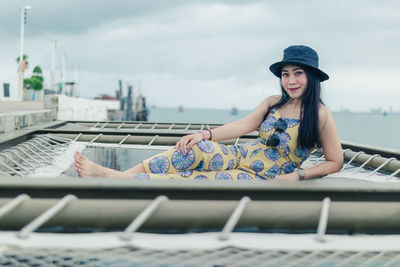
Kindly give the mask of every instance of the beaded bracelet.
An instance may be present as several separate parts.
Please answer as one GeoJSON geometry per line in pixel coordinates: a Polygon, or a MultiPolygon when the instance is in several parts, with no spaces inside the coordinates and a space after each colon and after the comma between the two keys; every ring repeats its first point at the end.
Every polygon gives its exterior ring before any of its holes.
{"type": "Polygon", "coordinates": [[[207,130],[210,134],[210,139],[208,139],[212,141],[212,134],[211,129],[207,129],[207,130]]]}
{"type": "Polygon", "coordinates": [[[206,137],[204,131],[198,131],[199,134],[200,132],[203,138],[202,137],[202,141],[204,141],[206,140],[206,137]]]}

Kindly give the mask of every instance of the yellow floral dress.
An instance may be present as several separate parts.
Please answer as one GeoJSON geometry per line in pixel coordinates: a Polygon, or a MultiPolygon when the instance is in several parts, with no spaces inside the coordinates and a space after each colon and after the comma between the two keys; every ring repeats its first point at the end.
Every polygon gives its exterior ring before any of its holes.
{"type": "Polygon", "coordinates": [[[279,132],[275,131],[275,125],[277,120],[282,117],[276,109],[272,109],[264,122],[259,126],[259,137],[255,140],[247,143],[235,145],[225,145],[210,141],[202,141],[191,147],[185,155],[180,151],[168,150],[143,161],[146,172],[146,174],[134,174],[135,179],[148,179],[152,178],[161,179],[185,179],[226,180],[269,180],[280,174],[285,174],[293,172],[310,154],[310,149],[303,149],[297,145],[298,128],[300,123],[299,119],[283,118],[287,123],[288,126],[285,132],[279,132]],[[268,137],[276,132],[279,136],[281,142],[275,147],[267,146],[268,137]]]}

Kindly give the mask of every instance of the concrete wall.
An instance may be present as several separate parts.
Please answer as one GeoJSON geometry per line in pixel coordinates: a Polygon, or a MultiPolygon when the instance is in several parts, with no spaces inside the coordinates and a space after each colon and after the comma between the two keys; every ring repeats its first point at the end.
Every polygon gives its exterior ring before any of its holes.
{"type": "Polygon", "coordinates": [[[120,101],[104,100],[95,100],[80,98],[75,98],[62,95],[46,95],[44,101],[44,108],[49,109],[56,110],[57,114],[56,120],[78,120],[99,121],[103,121],[108,120],[108,110],[114,110],[119,109],[120,101]]]}
{"type": "Polygon", "coordinates": [[[119,101],[94,100],[78,98],[74,98],[60,95],[45,95],[44,106],[39,106],[40,103],[35,101],[23,101],[0,103],[0,131],[0,135],[6,133],[32,126],[37,126],[57,120],[82,120],[103,121],[108,120],[108,110],[119,110],[119,101]]]}
{"type": "Polygon", "coordinates": [[[0,114],[0,134],[10,132],[16,130],[22,129],[27,127],[41,125],[53,121],[56,115],[55,111],[51,110],[43,110],[39,111],[30,111],[12,112],[0,114]]]}

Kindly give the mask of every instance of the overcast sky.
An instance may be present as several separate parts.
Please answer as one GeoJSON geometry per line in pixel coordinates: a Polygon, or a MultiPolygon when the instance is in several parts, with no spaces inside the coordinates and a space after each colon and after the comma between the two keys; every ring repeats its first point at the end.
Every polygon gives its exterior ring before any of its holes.
{"type": "Polygon", "coordinates": [[[313,47],[320,54],[320,68],[330,75],[330,80],[323,83],[323,97],[328,107],[335,111],[345,108],[357,111],[364,111],[380,107],[400,111],[400,66],[400,1],[336,0],[281,1],[277,0],[254,1],[236,0],[217,1],[163,0],[121,0],[105,1],[83,0],[0,0],[0,83],[11,82],[12,97],[17,95],[17,69],[16,60],[20,50],[20,25],[19,6],[32,5],[28,11],[25,29],[25,52],[29,57],[28,77],[34,65],[40,65],[44,72],[46,82],[49,86],[52,57],[51,40],[57,40],[56,77],[60,81],[62,50],[66,55],[66,77],[68,81],[74,80],[74,67],[78,70],[77,80],[80,97],[92,97],[102,94],[115,95],[120,78],[126,91],[126,84],[134,84],[136,94],[140,91],[147,99],[148,105],[217,108],[230,108],[235,105],[241,109],[253,109],[267,96],[279,93],[279,81],[268,69],[269,65],[281,59],[283,49],[294,44],[304,44],[313,47]]]}

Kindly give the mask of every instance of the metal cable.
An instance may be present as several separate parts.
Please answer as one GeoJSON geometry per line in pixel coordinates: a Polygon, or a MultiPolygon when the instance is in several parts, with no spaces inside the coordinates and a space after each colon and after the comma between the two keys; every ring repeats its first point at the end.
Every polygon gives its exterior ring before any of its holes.
{"type": "Polygon", "coordinates": [[[372,257],[366,261],[359,265],[357,266],[360,267],[365,266],[369,265],[369,264],[385,254],[386,252],[384,251],[379,252],[381,253],[376,253],[378,254],[372,257]]]}
{"type": "Polygon", "coordinates": [[[110,123],[106,122],[100,129],[104,129],[105,127],[106,126],[110,123]]]}
{"type": "Polygon", "coordinates": [[[386,161],[379,166],[373,171],[368,174],[367,177],[368,177],[379,171],[381,169],[391,161],[393,160],[397,160],[396,159],[392,157],[392,158],[387,159],[386,161]]]}
{"type": "Polygon", "coordinates": [[[104,134],[101,133],[99,134],[88,143],[91,144],[94,142],[104,134]]]}
{"type": "Polygon", "coordinates": [[[236,146],[237,145],[239,141],[239,137],[237,137],[235,142],[234,145],[236,146]]]}
{"type": "Polygon", "coordinates": [[[400,174],[400,167],[398,170],[393,173],[388,177],[393,178],[394,178],[394,176],[398,174],[399,172],[400,174]]]}
{"type": "Polygon", "coordinates": [[[42,139],[46,139],[50,142],[48,143],[53,143],[57,145],[64,145],[71,142],[71,140],[67,139],[65,139],[66,141],[62,143],[58,139],[58,143],[55,138],[52,138],[52,136],[47,134],[44,134],[37,137],[41,137],[42,139]]]}
{"type": "Polygon", "coordinates": [[[13,154],[22,161],[22,162],[27,164],[28,165],[34,170],[37,168],[34,166],[28,161],[20,156],[19,154],[12,150],[8,149],[2,152],[8,152],[13,154]]]}
{"type": "Polygon", "coordinates": [[[346,253],[346,251],[336,251],[330,255],[326,257],[321,259],[321,260],[316,262],[311,265],[307,266],[308,267],[323,266],[322,263],[328,262],[333,258],[334,258],[343,253],[346,253]]]}
{"type": "Polygon", "coordinates": [[[33,157],[21,149],[17,146],[13,148],[17,150],[18,150],[26,156],[31,159],[36,163],[40,166],[38,167],[42,167],[43,165],[33,157]]]}
{"type": "Polygon", "coordinates": [[[375,154],[373,155],[367,160],[357,169],[351,174],[355,174],[357,173],[362,169],[372,160],[376,157],[380,156],[379,154],[375,154]]]}
{"type": "Polygon", "coordinates": [[[78,140],[82,135],[82,133],[79,133],[76,138],[73,139],[74,142],[78,141],[78,140]]]}
{"type": "Polygon", "coordinates": [[[32,142],[43,148],[43,153],[45,153],[44,150],[46,150],[50,152],[49,156],[52,157],[53,157],[52,153],[57,155],[64,154],[62,153],[66,150],[64,150],[62,152],[58,154],[54,151],[54,146],[53,149],[48,148],[48,147],[41,144],[36,140],[32,139],[33,140],[29,140],[32,142]]]}
{"type": "Polygon", "coordinates": [[[148,144],[148,146],[151,146],[154,141],[159,137],[159,135],[155,135],[152,139],[148,144]]]}
{"type": "Polygon", "coordinates": [[[1,170],[0,169],[0,174],[3,175],[8,176],[6,177],[11,177],[13,176],[8,173],[1,170]]]}
{"type": "Polygon", "coordinates": [[[19,145],[25,148],[37,156],[38,158],[42,159],[43,162],[47,164],[48,162],[49,161],[45,159],[35,151],[29,146],[25,143],[23,143],[19,145]]]}
{"type": "Polygon", "coordinates": [[[30,141],[32,140],[25,142],[30,145],[46,156],[49,158],[47,159],[51,159],[53,158],[52,155],[50,155],[45,152],[39,148],[33,143],[30,141]]]}
{"type": "Polygon", "coordinates": [[[347,163],[340,171],[341,172],[345,170],[353,161],[354,159],[355,161],[355,158],[359,156],[359,155],[364,153],[365,155],[365,152],[364,151],[360,151],[356,153],[347,163]]]}
{"type": "Polygon", "coordinates": [[[316,240],[321,243],[326,241],[325,237],[326,233],[327,226],[328,222],[329,210],[331,201],[329,197],[327,197],[323,199],[322,204],[320,216],[318,225],[317,232],[316,240]]]}
{"type": "MultiPolygon", "coordinates": [[[[316,250],[318,251],[314,251],[307,255],[303,257],[292,262],[291,263],[290,265],[284,265],[287,267],[293,267],[299,265],[299,263],[300,263],[307,260],[308,259],[312,258],[313,257],[314,257],[320,253],[324,253],[324,251],[320,251],[316,250]]],[[[300,265],[301,267],[301,264],[300,265]]]]}
{"type": "Polygon", "coordinates": [[[123,138],[118,144],[118,146],[120,146],[132,135],[129,134],[123,138]]]}
{"type": "Polygon", "coordinates": [[[70,202],[73,200],[79,199],[74,195],[69,194],[64,197],[58,202],[53,206],[51,207],[27,225],[22,228],[17,234],[17,237],[22,239],[25,238],[29,237],[30,234],[54,216],[60,211],[70,202]]]}
{"type": "Polygon", "coordinates": [[[58,141],[58,142],[52,139],[45,135],[42,135],[41,138],[46,140],[40,140],[51,146],[54,148],[54,147],[60,150],[62,150],[58,148],[63,147],[67,147],[71,142],[71,140],[66,141],[64,142],[58,141]]]}
{"type": "Polygon", "coordinates": [[[6,214],[14,209],[26,200],[30,199],[31,198],[27,195],[25,194],[21,194],[16,197],[12,199],[12,200],[1,207],[0,208],[0,217],[4,216],[6,214]]]}
{"type": "Polygon", "coordinates": [[[101,122],[97,122],[92,128],[93,129],[95,129],[100,123],[101,122]]]}
{"type": "Polygon", "coordinates": [[[60,141],[61,142],[63,142],[68,143],[72,141],[73,140],[66,138],[55,135],[47,134],[45,135],[50,137],[49,138],[60,141]]]}
{"type": "Polygon", "coordinates": [[[131,222],[125,230],[120,236],[120,239],[127,241],[131,240],[133,236],[133,233],[137,231],[142,225],[155,211],[161,204],[169,200],[168,197],[164,196],[165,195],[161,195],[157,197],[131,222]]]}
{"type": "Polygon", "coordinates": [[[366,253],[369,253],[369,251],[361,251],[355,254],[343,261],[332,266],[338,267],[341,266],[348,266],[347,263],[361,256],[366,253]]]}
{"type": "Polygon", "coordinates": [[[293,256],[293,255],[301,253],[302,252],[298,250],[294,250],[289,252],[284,256],[275,258],[276,259],[272,259],[268,261],[268,265],[270,265],[272,263],[278,262],[282,260],[284,260],[293,256]]]}
{"type": "Polygon", "coordinates": [[[16,170],[7,164],[0,160],[0,164],[4,166],[10,170],[11,170],[11,172],[16,174],[20,176],[22,176],[24,175],[20,172],[16,170]]]}
{"type": "Polygon", "coordinates": [[[0,153],[0,156],[3,156],[4,157],[13,163],[17,166],[19,167],[24,171],[28,173],[29,173],[29,170],[26,169],[21,165],[10,157],[9,157],[3,153],[0,153]]]}
{"type": "Polygon", "coordinates": [[[391,260],[387,262],[384,263],[386,264],[379,266],[382,267],[388,267],[392,265],[393,263],[398,261],[399,259],[400,261],[400,255],[398,255],[391,260]]]}
{"type": "Polygon", "coordinates": [[[219,240],[223,241],[229,239],[229,234],[231,233],[238,222],[249,202],[250,204],[251,200],[248,196],[244,196],[240,201],[234,211],[231,215],[224,227],[222,231],[218,237],[219,240]]]}

